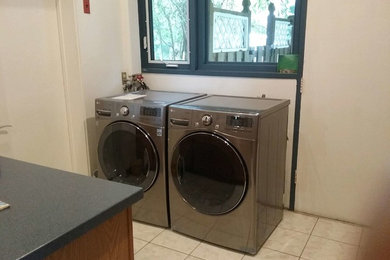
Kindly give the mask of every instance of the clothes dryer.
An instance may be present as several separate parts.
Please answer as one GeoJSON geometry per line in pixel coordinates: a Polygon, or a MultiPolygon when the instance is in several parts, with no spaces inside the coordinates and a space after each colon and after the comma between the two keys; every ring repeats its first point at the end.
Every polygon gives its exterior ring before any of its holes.
{"type": "Polygon", "coordinates": [[[119,96],[95,99],[97,135],[99,138],[97,150],[99,165],[98,170],[94,173],[95,177],[142,187],[144,191],[144,198],[132,206],[133,219],[144,222],[165,227],[169,226],[166,167],[166,130],[167,108],[170,104],[202,96],[203,94],[172,92],[146,90],[119,96]]]}
{"type": "Polygon", "coordinates": [[[172,230],[209,242],[248,253],[255,254],[280,221],[283,214],[283,198],[287,136],[288,100],[219,96],[215,95],[181,103],[170,106],[168,135],[169,191],[171,226],[172,230]]]}

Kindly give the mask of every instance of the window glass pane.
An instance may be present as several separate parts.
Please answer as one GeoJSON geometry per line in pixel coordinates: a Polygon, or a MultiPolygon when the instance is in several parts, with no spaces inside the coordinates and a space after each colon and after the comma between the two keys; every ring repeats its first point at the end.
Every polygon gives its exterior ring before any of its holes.
{"type": "Polygon", "coordinates": [[[292,54],[293,25],[295,8],[295,0],[254,0],[211,0],[209,8],[209,28],[208,61],[213,62],[277,62],[278,56],[282,54],[292,54]]]}
{"type": "Polygon", "coordinates": [[[188,24],[188,0],[151,0],[149,10],[150,21],[149,32],[150,45],[151,47],[149,51],[149,61],[157,61],[164,62],[175,61],[175,63],[189,63],[188,46],[189,41],[188,24]]]}

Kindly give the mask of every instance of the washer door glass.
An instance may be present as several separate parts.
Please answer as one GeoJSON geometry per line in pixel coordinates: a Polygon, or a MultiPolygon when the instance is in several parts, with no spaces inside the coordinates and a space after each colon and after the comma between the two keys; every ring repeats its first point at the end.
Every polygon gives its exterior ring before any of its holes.
{"type": "Polygon", "coordinates": [[[126,122],[115,122],[105,127],[104,131],[100,138],[98,148],[98,154],[99,162],[106,178],[113,181],[129,184],[142,187],[145,191],[151,187],[158,173],[158,156],[154,144],[146,132],[136,125],[126,122]]]}
{"type": "Polygon", "coordinates": [[[173,181],[177,189],[185,201],[198,211],[205,214],[216,215],[227,213],[237,207],[243,198],[247,187],[247,173],[245,164],[237,151],[230,142],[224,138],[214,134],[205,132],[198,132],[186,136],[178,143],[174,150],[171,165],[171,170],[173,181]]]}

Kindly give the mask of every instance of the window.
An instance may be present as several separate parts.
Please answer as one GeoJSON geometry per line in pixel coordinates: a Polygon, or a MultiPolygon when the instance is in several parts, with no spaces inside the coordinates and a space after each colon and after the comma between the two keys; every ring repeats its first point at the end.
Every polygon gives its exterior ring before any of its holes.
{"type": "Polygon", "coordinates": [[[214,75],[289,78],[298,78],[302,71],[295,74],[277,73],[277,63],[280,55],[289,54],[298,54],[301,68],[303,59],[303,52],[306,0],[138,0],[140,29],[142,68],[143,72],[191,74],[200,75],[214,75]]]}
{"type": "Polygon", "coordinates": [[[155,63],[189,64],[189,23],[188,25],[189,15],[188,0],[154,0],[150,1],[145,1],[146,5],[146,9],[150,12],[146,12],[147,18],[147,33],[145,41],[146,46],[150,46],[148,53],[148,62],[155,63]]]}

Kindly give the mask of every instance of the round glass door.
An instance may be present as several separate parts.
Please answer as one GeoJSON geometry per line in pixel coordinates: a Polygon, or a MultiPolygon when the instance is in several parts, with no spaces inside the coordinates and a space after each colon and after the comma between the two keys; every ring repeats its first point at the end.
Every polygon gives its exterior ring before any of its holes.
{"type": "Polygon", "coordinates": [[[172,158],[171,169],[173,180],[177,189],[185,201],[191,205],[194,209],[202,213],[212,215],[217,215],[226,213],[237,207],[243,198],[247,187],[247,172],[245,164],[237,151],[232,144],[222,137],[211,133],[203,132],[198,132],[186,136],[178,143],[174,150],[172,158]]]}
{"type": "Polygon", "coordinates": [[[101,167],[107,179],[110,180],[142,187],[145,191],[151,187],[158,173],[158,156],[154,144],[150,138],[142,129],[137,126],[127,122],[115,122],[105,127],[104,131],[100,138],[98,146],[98,156],[101,167]]]}

